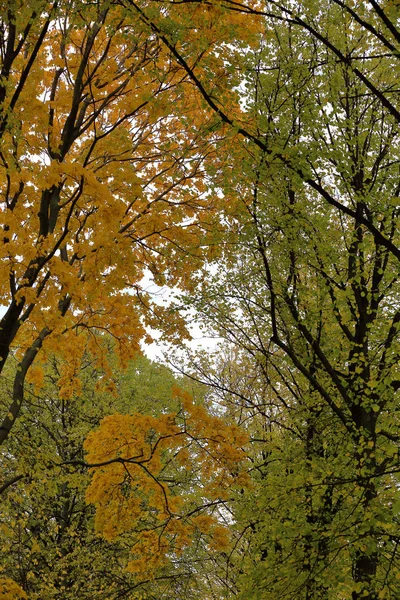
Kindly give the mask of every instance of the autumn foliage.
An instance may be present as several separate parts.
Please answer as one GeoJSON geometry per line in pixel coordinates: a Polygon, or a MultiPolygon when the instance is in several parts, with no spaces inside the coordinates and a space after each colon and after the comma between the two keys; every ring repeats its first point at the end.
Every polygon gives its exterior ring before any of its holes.
{"type": "Polygon", "coordinates": [[[400,16],[398,3],[391,0],[207,1],[165,2],[125,0],[89,1],[7,0],[0,5],[0,297],[2,308],[0,326],[2,510],[0,537],[4,550],[0,598],[115,600],[119,598],[280,599],[395,599],[400,596],[398,407],[399,377],[399,96],[400,16]],[[167,355],[175,372],[139,360],[142,340],[150,341],[151,329],[171,345],[167,355]],[[188,349],[192,320],[220,344],[213,354],[188,349]],[[158,299],[146,290],[148,280],[165,290],[158,299]]]}
{"type": "Polygon", "coordinates": [[[0,596],[1,600],[26,600],[27,596],[25,592],[13,581],[7,578],[0,578],[0,596]]]}
{"type": "MultiPolygon", "coordinates": [[[[183,394],[183,405],[179,414],[164,414],[156,418],[137,414],[108,416],[103,419],[98,430],[91,432],[85,443],[88,464],[94,472],[85,499],[96,506],[96,530],[109,540],[113,540],[123,533],[134,532],[136,539],[132,547],[132,556],[126,568],[144,579],[154,576],[158,567],[167,561],[171,553],[179,556],[197,535],[205,535],[209,549],[220,551],[229,547],[229,529],[218,522],[218,518],[209,513],[209,509],[229,500],[234,487],[246,485],[248,481],[245,470],[245,455],[242,448],[248,438],[238,427],[225,425],[219,418],[213,417],[202,407],[194,405],[187,394],[183,394]],[[203,504],[198,504],[199,493],[203,504]]],[[[176,388],[175,393],[182,397],[182,391],[176,388]]]]}
{"type": "MultiPolygon", "coordinates": [[[[223,135],[214,133],[215,117],[201,102],[188,77],[138,10],[118,4],[49,3],[48,2],[11,3],[3,8],[1,53],[3,66],[0,88],[0,163],[2,208],[0,218],[4,234],[1,253],[2,304],[7,307],[0,326],[0,369],[12,351],[21,363],[11,406],[3,422],[0,437],[4,442],[22,403],[24,379],[39,351],[70,353],[77,364],[86,342],[78,338],[83,333],[106,331],[117,340],[121,359],[131,358],[144,334],[143,319],[157,327],[163,319],[162,307],[151,304],[140,283],[147,268],[158,284],[178,284],[206,258],[205,239],[215,240],[219,197],[206,190],[206,165],[223,163],[223,135]]],[[[173,28],[187,30],[186,18],[199,18],[201,26],[192,40],[193,58],[199,54],[204,72],[210,72],[214,45],[222,42],[216,34],[218,20],[213,12],[196,6],[187,8],[173,28]]],[[[225,59],[221,53],[220,66],[213,74],[216,88],[225,89],[229,97],[229,77],[222,67],[225,59]]],[[[169,335],[184,335],[184,324],[178,315],[169,318],[169,335]]],[[[102,352],[93,339],[90,352],[102,352]]],[[[233,25],[223,35],[233,35],[238,27],[233,25]]]]}

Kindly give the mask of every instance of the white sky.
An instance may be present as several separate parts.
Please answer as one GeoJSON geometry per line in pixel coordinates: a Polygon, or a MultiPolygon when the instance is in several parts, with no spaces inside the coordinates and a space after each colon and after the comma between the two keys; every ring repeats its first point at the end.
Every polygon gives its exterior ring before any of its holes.
{"type": "MultiPolygon", "coordinates": [[[[151,274],[149,270],[140,282],[142,289],[151,295],[156,303],[166,306],[177,297],[176,293],[173,289],[166,286],[161,287],[155,284],[151,274]]],[[[198,349],[214,351],[220,340],[206,335],[197,322],[194,314],[188,328],[193,339],[186,344],[192,351],[198,349]]],[[[155,341],[151,344],[141,343],[141,347],[145,355],[150,359],[154,361],[163,361],[168,357],[169,345],[160,341],[161,332],[147,328],[148,332],[155,341]]]]}

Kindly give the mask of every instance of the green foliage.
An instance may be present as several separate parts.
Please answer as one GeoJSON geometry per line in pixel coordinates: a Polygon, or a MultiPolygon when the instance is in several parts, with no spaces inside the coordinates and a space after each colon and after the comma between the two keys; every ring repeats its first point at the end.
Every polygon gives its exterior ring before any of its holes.
{"type": "MultiPolygon", "coordinates": [[[[84,465],[83,443],[88,433],[97,426],[104,416],[117,410],[123,415],[138,411],[157,417],[166,411],[177,410],[177,400],[173,398],[172,389],[178,381],[167,368],[142,358],[132,361],[126,371],[114,370],[115,388],[110,391],[104,384],[104,374],[90,355],[86,355],[82,368],[82,390],[67,400],[59,395],[59,382],[64,361],[53,358],[50,365],[45,368],[42,388],[30,386],[25,405],[15,430],[2,454],[2,471],[6,480],[11,482],[14,477],[23,476],[20,480],[7,488],[2,497],[2,513],[0,529],[1,546],[3,550],[2,573],[11,577],[28,593],[30,600],[104,599],[123,598],[135,599],[138,588],[149,598],[171,597],[171,589],[185,588],[193,575],[190,564],[176,564],[174,570],[162,570],[146,592],[146,581],[140,581],[126,569],[132,550],[132,538],[128,535],[121,535],[119,539],[108,542],[96,534],[94,527],[94,509],[85,502],[85,492],[91,477],[84,465]]],[[[3,378],[2,402],[7,403],[8,383],[3,378]]]]}
{"type": "MultiPolygon", "coordinates": [[[[399,245],[397,197],[399,193],[398,134],[395,94],[387,107],[378,91],[394,88],[393,68],[399,60],[395,52],[381,58],[382,41],[338,2],[302,3],[300,11],[266,2],[277,17],[264,20],[263,49],[246,58],[248,88],[253,94],[247,101],[249,125],[241,131],[244,139],[240,169],[232,170],[222,184],[225,195],[241,199],[225,211],[224,256],[198,278],[197,293],[183,298],[183,307],[196,308],[211,333],[225,339],[234,352],[234,360],[222,367],[219,355],[211,365],[197,364],[197,377],[214,387],[227,414],[234,414],[254,439],[254,485],[234,506],[235,516],[249,542],[246,561],[237,583],[240,598],[397,598],[399,594],[398,516],[393,510],[398,500],[398,419],[399,303],[398,299],[399,245]],[[341,60],[341,52],[359,62],[341,60]],[[289,19],[286,23],[277,18],[279,11],[289,19]],[[377,92],[370,91],[372,80],[377,92]]],[[[376,26],[380,16],[358,5],[355,14],[376,26]]]]}

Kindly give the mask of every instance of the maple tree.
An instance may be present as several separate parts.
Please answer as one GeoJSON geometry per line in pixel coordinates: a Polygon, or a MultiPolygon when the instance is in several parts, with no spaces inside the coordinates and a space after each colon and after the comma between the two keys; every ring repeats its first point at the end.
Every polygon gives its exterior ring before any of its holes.
{"type": "MultiPolygon", "coordinates": [[[[3,301],[8,307],[0,326],[1,366],[17,359],[11,406],[6,407],[0,438],[3,443],[20,412],[28,370],[33,384],[40,386],[44,369],[32,367],[39,349],[43,360],[57,352],[65,357],[59,382],[61,398],[79,393],[79,365],[87,349],[105,362],[98,332],[106,330],[115,338],[120,357],[133,355],[146,324],[163,324],[167,337],[182,338],[185,308],[196,310],[212,333],[227,339],[234,356],[224,363],[192,358],[190,370],[213,389],[207,411],[178,390],[179,407],[153,415],[144,410],[109,414],[86,439],[86,457],[69,466],[93,469],[86,499],[95,506],[98,532],[114,544],[131,539],[125,564],[138,580],[172,568],[182,556],[209,557],[215,571],[198,577],[210,583],[211,598],[225,585],[226,594],[247,600],[268,594],[270,598],[397,598],[400,592],[398,544],[398,339],[399,181],[398,106],[399,10],[396,1],[337,0],[285,2],[123,2],[99,5],[46,3],[8,5],[1,14],[3,28],[0,131],[4,239],[2,261],[3,301]],[[144,267],[149,267],[157,284],[180,285],[188,294],[171,312],[153,305],[139,288],[144,267]],[[234,466],[246,447],[251,483],[234,466]],[[214,552],[206,540],[215,537],[226,552],[214,552]],[[221,527],[227,513],[229,527],[221,527]]],[[[10,473],[1,490],[10,494],[22,473],[10,473]]]]}
{"type": "MultiPolygon", "coordinates": [[[[224,502],[216,501],[215,494],[231,487],[235,477],[224,471],[223,464],[234,467],[238,481],[240,450],[235,450],[233,430],[226,427],[229,443],[224,438],[224,424],[216,432],[215,421],[201,409],[201,391],[197,389],[197,416],[186,420],[187,435],[173,425],[171,414],[182,411],[182,400],[190,404],[186,383],[178,379],[165,367],[151,363],[146,359],[135,359],[123,372],[116,367],[116,358],[112,350],[109,359],[114,364],[115,394],[106,387],[104,373],[89,354],[85,354],[81,373],[82,388],[66,401],[59,391],[63,360],[55,357],[46,368],[42,386],[30,385],[26,391],[26,402],[0,461],[8,476],[22,476],[17,485],[9,487],[3,495],[0,538],[3,551],[2,574],[14,579],[14,588],[21,586],[31,600],[49,598],[165,598],[186,593],[199,598],[206,598],[207,569],[200,566],[203,559],[207,565],[211,555],[218,555],[229,541],[229,531],[216,516],[224,502]],[[85,461],[105,457],[109,465],[89,473],[85,461]],[[207,452],[207,464],[202,467],[203,477],[198,468],[203,450],[207,452]],[[152,458],[137,456],[138,445],[152,458]],[[213,427],[213,439],[205,441],[208,427],[213,427]],[[129,449],[133,443],[136,449],[130,461],[129,449]],[[157,444],[156,435],[162,431],[163,439],[157,444]],[[168,434],[179,438],[171,445],[168,434]],[[121,439],[128,440],[121,451],[121,439]],[[119,454],[120,461],[109,460],[119,454]],[[136,437],[129,441],[132,430],[136,437]],[[84,445],[90,453],[85,456],[84,445]],[[193,536],[195,544],[188,543],[193,536]]],[[[238,430],[239,439],[245,439],[238,430]]]]}
{"type": "MultiPolygon", "coordinates": [[[[0,325],[0,372],[13,380],[3,398],[0,434],[4,478],[0,488],[8,506],[3,538],[12,558],[16,547],[21,569],[15,580],[38,596],[68,593],[75,572],[78,587],[90,565],[78,548],[72,548],[80,518],[84,526],[84,542],[99,559],[98,567],[125,564],[129,553],[125,542],[101,543],[90,532],[91,514],[80,493],[87,478],[73,471],[88,464],[73,464],[61,475],[50,457],[55,446],[65,462],[71,452],[80,452],[88,406],[67,407],[83,390],[82,362],[88,352],[113,390],[113,376],[99,332],[107,331],[115,341],[115,350],[122,365],[138,352],[145,324],[159,324],[165,312],[140,287],[146,268],[158,283],[176,284],[205,259],[208,251],[200,246],[207,238],[214,239],[213,222],[219,222],[217,210],[220,199],[208,197],[205,181],[205,163],[212,164],[224,142],[224,134],[214,132],[214,117],[200,101],[182,68],[176,65],[150,28],[135,13],[118,3],[8,2],[1,6],[0,150],[2,251],[1,258],[1,302],[5,309],[0,325]],[[32,385],[39,395],[46,379],[46,361],[62,356],[57,379],[59,400],[45,394],[41,413],[25,396],[32,385]],[[58,411],[61,404],[76,444],[59,431],[58,411]],[[34,511],[41,499],[52,515],[47,528],[44,513],[34,523],[34,511]],[[68,527],[63,516],[74,504],[77,512],[68,527]],[[27,440],[22,426],[32,423],[27,440]],[[55,415],[56,433],[48,424],[55,415]],[[40,448],[44,434],[43,454],[31,452],[40,448]],[[35,573],[43,576],[42,588],[35,573]]],[[[141,467],[143,478],[135,481],[148,492],[149,530],[141,533],[137,542],[150,549],[149,540],[154,538],[154,510],[167,519],[165,541],[172,548],[179,532],[176,556],[184,551],[192,535],[205,552],[207,537],[223,544],[227,532],[211,514],[219,507],[218,491],[235,479],[240,451],[235,449],[234,430],[223,427],[215,440],[212,433],[220,424],[198,407],[174,416],[148,416],[142,406],[142,414],[108,416],[102,427],[118,420],[122,430],[132,424],[142,432],[144,448],[158,431],[160,438],[148,476],[153,488],[146,483],[145,466],[141,467]],[[204,459],[213,450],[216,463],[214,487],[210,484],[210,507],[203,510],[192,500],[190,511],[172,515],[173,495],[158,481],[161,459],[168,456],[161,429],[168,430],[169,452],[187,456],[176,440],[195,445],[194,434],[204,435],[196,454],[208,470],[213,463],[204,459]]],[[[210,11],[199,11],[203,24],[197,44],[192,37],[192,57],[201,66],[203,52],[224,41],[218,37],[222,30],[210,11]]],[[[207,59],[203,70],[214,68],[215,88],[228,90],[229,75],[222,67],[227,55],[222,51],[219,70],[207,59]]],[[[106,507],[94,490],[102,471],[96,472],[87,498],[97,504],[98,524],[106,507]]],[[[160,550],[148,566],[149,577],[163,570],[165,558],[160,550]]],[[[185,335],[179,314],[168,317],[168,328],[177,336],[185,335]]],[[[119,576],[133,598],[137,595],[129,575],[119,576]]],[[[178,582],[178,574],[160,574],[160,580],[178,582]]],[[[96,442],[88,443],[89,457],[96,458],[96,442]]],[[[7,586],[17,594],[18,585],[7,579],[7,586]]],[[[121,465],[118,459],[109,466],[118,471],[121,465]]],[[[87,590],[101,591],[93,581],[87,590]]],[[[109,430],[110,453],[114,441],[109,430]]]]}
{"type": "MultiPolygon", "coordinates": [[[[87,405],[70,406],[83,390],[82,364],[88,352],[113,390],[113,375],[99,332],[107,331],[115,341],[115,351],[123,364],[138,351],[145,324],[159,324],[164,313],[141,289],[142,274],[149,269],[157,283],[176,284],[206,259],[208,249],[200,247],[207,239],[214,240],[220,199],[207,193],[205,165],[221,161],[225,133],[215,133],[215,118],[201,102],[183,69],[177,64],[140,16],[118,3],[50,3],[39,0],[27,3],[9,2],[1,6],[0,159],[2,211],[1,301],[5,309],[0,326],[0,369],[4,378],[13,378],[2,401],[3,417],[0,430],[4,479],[0,488],[7,507],[2,536],[9,553],[8,571],[34,596],[75,594],[90,566],[80,550],[78,540],[98,558],[98,570],[108,565],[124,567],[135,543],[141,547],[140,572],[129,559],[136,584],[126,574],[117,579],[134,598],[144,576],[178,583],[180,555],[185,552],[192,538],[201,550],[226,544],[227,530],[214,515],[231,485],[240,479],[237,465],[243,434],[185,399],[176,414],[150,416],[143,406],[140,413],[109,415],[87,441],[88,460],[102,460],[98,452],[108,452],[112,457],[108,469],[95,468],[86,500],[96,505],[97,530],[114,543],[99,542],[90,528],[92,513],[83,502],[82,489],[87,480],[82,472],[92,463],[69,455],[82,452],[81,441],[87,430],[87,405]],[[129,521],[115,522],[115,533],[105,527],[108,513],[114,511],[107,482],[112,475],[122,490],[113,505],[134,512],[148,524],[138,532],[122,531],[129,521]],[[118,431],[139,439],[129,442],[128,449],[138,444],[149,457],[118,456],[118,431]],[[57,365],[58,397],[43,391],[53,357],[57,365]],[[178,572],[170,575],[170,549],[175,556],[178,572]],[[133,493],[121,478],[121,464],[131,480],[133,493]],[[188,488],[186,502],[181,502],[176,490],[188,488]],[[78,523],[83,523],[83,541],[78,535],[78,523]],[[123,534],[131,535],[129,552],[123,534]],[[161,480],[165,470],[173,480],[161,480]],[[36,393],[40,410],[31,399],[36,393]],[[63,465],[54,463],[54,451],[63,465]]],[[[238,31],[238,18],[228,20],[224,38],[217,12],[189,8],[179,21],[182,31],[191,30],[190,18],[197,12],[200,35],[191,34],[192,59],[214,79],[214,89],[225,89],[226,99],[236,95],[227,84],[237,79],[225,68],[227,49],[224,45],[238,31]],[[209,54],[218,43],[222,52],[209,54]]],[[[169,316],[167,325],[176,336],[185,335],[179,315],[169,316]]],[[[104,407],[100,397],[96,397],[97,412],[88,419],[93,428],[104,407]]],[[[89,583],[87,594],[102,593],[103,581],[89,583]]],[[[18,585],[7,579],[7,586],[17,594],[18,585]]]]}
{"type": "MultiPolygon", "coordinates": [[[[212,161],[223,139],[213,134],[213,117],[200,103],[183,69],[171,61],[169,53],[136,13],[117,3],[88,4],[84,2],[65,3],[33,1],[3,3],[1,10],[0,150],[2,251],[1,258],[2,303],[5,308],[0,325],[0,371],[11,354],[17,353],[20,367],[15,376],[13,398],[0,426],[0,443],[4,442],[20,411],[26,375],[40,350],[74,353],[70,366],[70,380],[86,342],[79,338],[81,332],[106,330],[119,340],[121,356],[132,356],[144,334],[143,313],[157,322],[163,313],[160,306],[149,310],[150,301],[139,285],[146,267],[158,282],[177,283],[193,265],[204,259],[206,251],[199,251],[200,239],[205,239],[212,228],[217,203],[206,195],[204,163],[212,161]]],[[[215,28],[208,28],[208,36],[192,46],[193,57],[201,64],[203,45],[213,48],[216,43],[215,28]]],[[[183,329],[176,314],[175,330],[183,329]]]]}

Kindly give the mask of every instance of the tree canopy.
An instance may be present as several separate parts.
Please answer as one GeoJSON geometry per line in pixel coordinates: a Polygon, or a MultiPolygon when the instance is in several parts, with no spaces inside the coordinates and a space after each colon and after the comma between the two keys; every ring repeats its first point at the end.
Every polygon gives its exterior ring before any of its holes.
{"type": "Polygon", "coordinates": [[[84,582],[91,552],[102,583],[86,581],[86,597],[287,599],[397,598],[400,594],[398,446],[399,338],[399,106],[400,8],[394,0],[208,1],[136,2],[132,0],[69,3],[39,1],[7,2],[1,7],[0,150],[2,320],[0,326],[0,366],[3,376],[1,441],[5,478],[0,488],[7,508],[1,536],[10,549],[3,585],[39,598],[74,597],[73,579],[84,582]],[[149,325],[182,350],[174,365],[187,376],[178,380],[164,369],[156,386],[163,394],[148,393],[151,368],[143,362],[138,382],[132,364],[149,325]],[[193,319],[222,342],[213,354],[188,351],[186,363],[181,354],[193,319]],[[141,280],[150,271],[156,284],[174,289],[175,300],[166,307],[146,293],[141,280]],[[52,516],[32,521],[38,499],[52,516]],[[18,564],[11,549],[24,547],[24,556],[18,564]],[[46,572],[43,587],[18,572],[38,578],[46,572]],[[71,546],[71,537],[80,536],[81,551],[71,546]],[[67,526],[62,512],[72,510],[67,526]]]}

